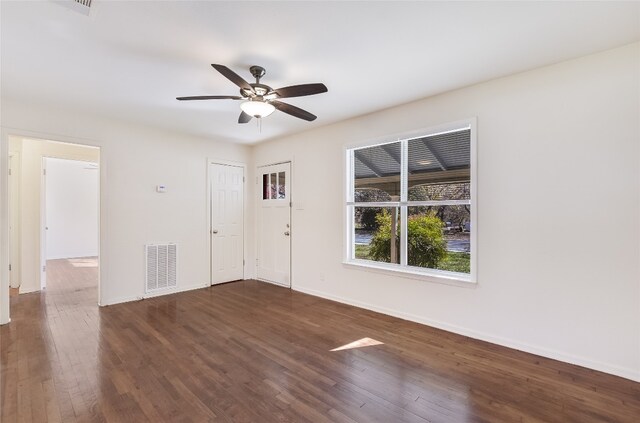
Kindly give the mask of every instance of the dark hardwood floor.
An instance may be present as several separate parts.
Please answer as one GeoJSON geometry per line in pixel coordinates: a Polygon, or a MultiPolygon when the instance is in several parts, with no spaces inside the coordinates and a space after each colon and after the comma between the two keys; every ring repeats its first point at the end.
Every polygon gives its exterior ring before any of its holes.
{"type": "Polygon", "coordinates": [[[49,264],[47,292],[11,297],[12,323],[1,327],[1,422],[232,422],[570,422],[640,422],[640,384],[620,378],[474,340],[435,329],[255,281],[240,282],[152,299],[101,308],[97,308],[96,269],[89,261],[74,263],[62,259],[49,264]],[[358,340],[362,344],[382,344],[330,351],[358,340]]]}

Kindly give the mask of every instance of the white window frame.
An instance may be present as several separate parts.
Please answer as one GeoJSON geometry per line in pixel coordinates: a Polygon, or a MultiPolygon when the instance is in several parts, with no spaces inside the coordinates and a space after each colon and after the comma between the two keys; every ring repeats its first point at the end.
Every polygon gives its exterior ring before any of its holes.
{"type": "Polygon", "coordinates": [[[433,282],[462,286],[471,286],[477,284],[477,259],[478,255],[477,240],[477,154],[476,117],[462,120],[406,133],[389,136],[377,139],[348,144],[344,146],[345,167],[344,222],[345,243],[343,248],[344,264],[364,270],[390,274],[433,282]],[[407,222],[408,206],[417,206],[462,204],[471,206],[470,217],[471,221],[470,242],[470,274],[411,266],[407,265],[407,253],[406,249],[407,229],[406,223],[401,224],[401,239],[406,241],[401,243],[400,264],[387,263],[355,258],[354,221],[354,208],[364,206],[354,201],[354,150],[378,145],[401,142],[401,192],[400,201],[393,202],[365,203],[369,207],[399,207],[401,221],[407,222]],[[430,201],[412,202],[407,202],[408,182],[407,168],[408,152],[408,142],[413,139],[426,137],[470,128],[470,183],[471,195],[469,200],[430,201]]]}

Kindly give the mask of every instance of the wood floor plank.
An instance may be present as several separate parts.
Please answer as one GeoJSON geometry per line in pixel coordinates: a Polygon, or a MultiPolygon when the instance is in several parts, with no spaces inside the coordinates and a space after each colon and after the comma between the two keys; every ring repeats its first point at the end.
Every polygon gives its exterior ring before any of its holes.
{"type": "Polygon", "coordinates": [[[429,327],[255,281],[246,281],[102,308],[97,307],[97,260],[88,258],[48,262],[48,288],[42,293],[11,295],[12,322],[0,328],[0,421],[7,422],[362,422],[633,422],[640,422],[640,384],[606,374],[479,341],[429,327]],[[377,345],[331,351],[336,348],[367,338],[381,342],[377,345]]]}

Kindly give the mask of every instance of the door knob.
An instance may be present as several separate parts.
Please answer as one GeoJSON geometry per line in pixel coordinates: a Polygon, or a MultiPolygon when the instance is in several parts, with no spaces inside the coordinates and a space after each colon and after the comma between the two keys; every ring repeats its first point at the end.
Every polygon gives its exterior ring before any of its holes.
{"type": "Polygon", "coordinates": [[[284,234],[284,235],[289,236],[290,234],[290,232],[289,231],[285,231],[284,234]]]}
{"type": "Polygon", "coordinates": [[[213,234],[217,234],[218,232],[218,230],[217,229],[213,229],[212,232],[213,234]]]}

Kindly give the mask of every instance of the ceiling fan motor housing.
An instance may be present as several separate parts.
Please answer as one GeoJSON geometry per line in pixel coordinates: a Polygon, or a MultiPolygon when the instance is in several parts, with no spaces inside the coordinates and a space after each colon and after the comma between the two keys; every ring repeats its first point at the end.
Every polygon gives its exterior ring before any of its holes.
{"type": "Polygon", "coordinates": [[[240,92],[243,97],[249,98],[254,96],[253,94],[255,93],[255,95],[261,97],[273,91],[273,89],[266,85],[258,83],[250,83],[254,91],[254,93],[250,91],[243,88],[240,89],[240,92]]]}
{"type": "Polygon", "coordinates": [[[266,70],[262,67],[257,65],[254,65],[250,67],[250,71],[252,75],[256,78],[256,83],[259,83],[259,80],[266,74],[266,70]]]}

